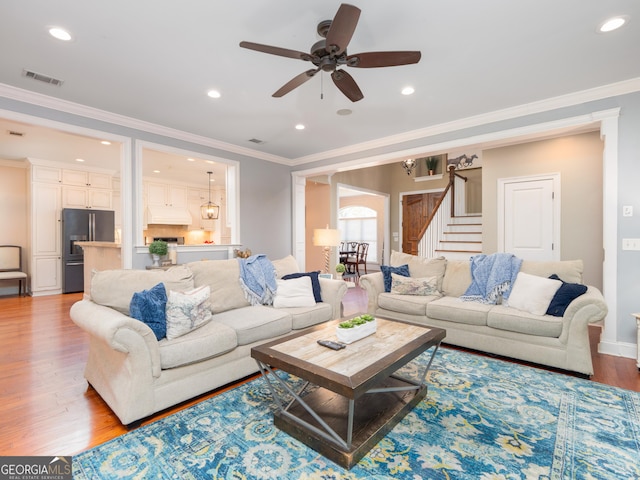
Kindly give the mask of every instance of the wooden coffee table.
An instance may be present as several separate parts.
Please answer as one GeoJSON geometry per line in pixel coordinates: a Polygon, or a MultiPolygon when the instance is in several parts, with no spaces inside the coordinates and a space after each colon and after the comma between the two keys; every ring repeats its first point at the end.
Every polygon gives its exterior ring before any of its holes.
{"type": "Polygon", "coordinates": [[[278,410],[274,415],[274,425],[348,470],[354,465],[394,427],[427,393],[426,376],[440,344],[446,335],[444,330],[377,318],[378,327],[376,333],[337,351],[318,345],[317,340],[337,340],[334,332],[339,320],[310,329],[252,348],[251,355],[256,360],[278,406],[278,410]],[[433,349],[429,360],[416,381],[397,374],[398,370],[429,349],[433,349]],[[276,368],[303,379],[307,382],[297,392],[284,376],[278,376],[276,368]],[[293,399],[288,401],[277,393],[279,384],[293,399]]]}

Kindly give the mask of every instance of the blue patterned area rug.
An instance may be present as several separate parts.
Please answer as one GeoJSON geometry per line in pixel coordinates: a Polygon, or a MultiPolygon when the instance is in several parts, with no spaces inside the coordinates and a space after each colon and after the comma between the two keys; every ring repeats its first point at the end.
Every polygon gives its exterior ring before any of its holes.
{"type": "MultiPolygon", "coordinates": [[[[253,479],[474,479],[491,480],[538,479],[640,479],[640,394],[576,378],[453,350],[441,348],[428,376],[429,388],[427,397],[351,470],[346,471],[273,426],[273,402],[264,380],[260,378],[131,432],[74,457],[73,472],[76,479],[253,479]]],[[[417,371],[418,364],[427,360],[424,354],[407,367],[408,372],[417,371]]]]}

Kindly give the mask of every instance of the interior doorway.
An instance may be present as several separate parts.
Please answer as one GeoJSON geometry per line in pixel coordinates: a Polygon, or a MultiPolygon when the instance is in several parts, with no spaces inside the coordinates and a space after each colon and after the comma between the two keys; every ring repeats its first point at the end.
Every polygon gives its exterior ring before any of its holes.
{"type": "Polygon", "coordinates": [[[418,247],[420,240],[419,234],[429,215],[442,195],[442,192],[431,192],[427,193],[410,194],[402,196],[402,252],[418,256],[418,247]]]}

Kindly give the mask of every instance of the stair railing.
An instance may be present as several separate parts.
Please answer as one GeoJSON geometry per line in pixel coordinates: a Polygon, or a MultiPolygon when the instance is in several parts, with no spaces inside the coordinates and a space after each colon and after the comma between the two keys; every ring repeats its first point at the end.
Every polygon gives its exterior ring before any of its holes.
{"type": "Polygon", "coordinates": [[[419,233],[418,256],[430,258],[434,257],[440,239],[450,218],[464,213],[465,203],[464,183],[468,180],[455,172],[455,165],[449,166],[449,181],[442,194],[431,211],[419,233]]]}

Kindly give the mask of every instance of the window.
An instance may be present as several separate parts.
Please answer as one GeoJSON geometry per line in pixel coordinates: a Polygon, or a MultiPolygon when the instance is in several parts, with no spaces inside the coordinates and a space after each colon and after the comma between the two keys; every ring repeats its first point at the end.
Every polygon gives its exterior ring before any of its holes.
{"type": "Polygon", "coordinates": [[[338,229],[340,230],[343,241],[352,242],[369,243],[367,258],[367,262],[377,262],[377,254],[378,250],[377,245],[377,212],[370,208],[362,206],[349,206],[340,209],[338,213],[338,229]]]}

